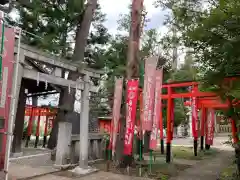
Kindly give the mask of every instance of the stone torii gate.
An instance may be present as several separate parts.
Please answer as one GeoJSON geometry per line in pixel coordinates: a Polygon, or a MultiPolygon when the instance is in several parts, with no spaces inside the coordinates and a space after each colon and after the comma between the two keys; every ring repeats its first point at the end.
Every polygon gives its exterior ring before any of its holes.
{"type": "MultiPolygon", "coordinates": [[[[81,115],[79,120],[80,122],[80,156],[84,159],[88,159],[88,135],[89,113],[89,92],[97,93],[98,87],[93,85],[93,83],[91,83],[91,79],[97,79],[99,80],[102,74],[102,71],[95,70],[88,68],[78,69],[76,64],[72,63],[68,60],[54,56],[53,56],[38,49],[22,43],[20,42],[21,30],[18,37],[15,41],[15,46],[14,53],[15,59],[18,58],[18,61],[14,63],[15,73],[17,67],[17,75],[13,82],[16,83],[16,89],[14,93],[16,97],[11,99],[10,113],[15,112],[12,116],[15,126],[14,134],[15,138],[21,138],[23,129],[24,119],[19,117],[21,114],[24,118],[24,111],[26,100],[26,93],[36,93],[36,89],[38,91],[37,93],[51,90],[55,90],[55,91],[60,93],[61,87],[68,87],[69,89],[73,88],[82,92],[81,101],[81,115]],[[65,73],[70,71],[79,72],[79,79],[76,81],[69,80],[64,78],[65,73]],[[80,121],[80,119],[84,119],[84,121],[80,121]],[[25,92],[27,88],[28,92],[25,92]],[[14,100],[17,103],[13,103],[14,100]]],[[[17,153],[21,152],[21,143],[18,141],[13,141],[13,153],[17,153]]],[[[7,144],[2,144],[2,149],[6,150],[3,154],[8,154],[8,149],[12,146],[8,144],[12,142],[7,141],[7,144]]],[[[6,128],[8,129],[4,129],[5,132],[10,132],[11,127],[6,128]]],[[[4,121],[9,124],[8,119],[4,121]]],[[[6,158],[10,155],[5,155],[5,162],[6,158]]],[[[9,140],[12,138],[6,138],[9,140]]]]}

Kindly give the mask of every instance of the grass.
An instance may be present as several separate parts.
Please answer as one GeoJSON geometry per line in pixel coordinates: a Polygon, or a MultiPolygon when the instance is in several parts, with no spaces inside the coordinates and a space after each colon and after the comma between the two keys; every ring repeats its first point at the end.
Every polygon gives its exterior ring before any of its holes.
{"type": "Polygon", "coordinates": [[[216,155],[218,152],[217,150],[212,148],[213,149],[201,151],[198,151],[198,156],[194,156],[193,148],[191,147],[186,147],[178,146],[180,147],[173,146],[172,149],[172,153],[174,158],[180,159],[195,160],[201,160],[209,158],[216,156],[216,155]]]}
{"type": "Polygon", "coordinates": [[[236,165],[232,165],[222,171],[220,175],[220,176],[219,180],[239,180],[240,178],[238,175],[237,177],[237,172],[236,165]]]}
{"type": "Polygon", "coordinates": [[[191,167],[190,165],[180,164],[172,164],[174,163],[169,164],[162,162],[157,161],[155,165],[154,163],[152,166],[152,170],[153,174],[157,175],[155,177],[156,179],[160,178],[159,179],[163,178],[164,175],[167,178],[175,176],[177,176],[179,172],[184,171],[186,169],[191,167]]]}
{"type": "MultiPolygon", "coordinates": [[[[181,164],[173,164],[175,163],[168,164],[164,162],[166,161],[157,161],[153,164],[152,165],[151,172],[150,170],[149,161],[141,161],[142,166],[141,171],[142,177],[146,177],[158,180],[168,180],[170,177],[177,176],[179,172],[180,172],[192,166],[189,165],[181,164]]],[[[109,172],[112,172],[118,174],[123,174],[128,175],[128,173],[126,171],[126,169],[121,169],[118,167],[116,167],[112,162],[109,167],[109,172]]],[[[132,167],[130,171],[131,176],[139,177],[140,166],[138,165],[136,165],[132,167]]],[[[100,170],[104,171],[108,170],[106,168],[106,161],[102,161],[104,162],[99,162],[94,164],[95,167],[100,170]]]]}
{"type": "MultiPolygon", "coordinates": [[[[207,151],[206,150],[202,151],[198,151],[198,156],[194,156],[193,148],[191,147],[177,146],[173,146],[172,149],[172,154],[173,158],[179,159],[192,160],[201,160],[210,158],[216,156],[218,152],[215,148],[214,150],[213,148],[207,151]]],[[[165,155],[162,155],[160,151],[156,151],[152,154],[156,155],[156,157],[165,157],[165,155]]]]}
{"type": "MultiPolygon", "coordinates": [[[[165,158],[166,154],[162,155],[160,151],[156,151],[152,154],[156,155],[156,160],[153,162],[151,171],[150,173],[149,166],[149,160],[141,161],[142,166],[141,170],[142,174],[141,176],[150,178],[158,180],[167,180],[171,177],[177,176],[180,172],[192,166],[196,160],[201,160],[213,157],[217,155],[218,151],[215,149],[211,149],[207,151],[199,151],[197,157],[194,156],[193,152],[193,148],[189,147],[177,146],[173,146],[172,148],[172,152],[173,158],[178,159],[182,159],[189,160],[192,162],[187,161],[182,162],[176,161],[171,162],[173,163],[168,164],[165,162],[165,158]]],[[[111,162],[110,163],[108,171],[111,172],[119,174],[123,174],[128,175],[126,171],[126,169],[122,169],[118,167],[111,162]]],[[[94,164],[95,167],[100,170],[105,171],[107,170],[107,161],[104,161],[95,163],[94,164]]],[[[132,167],[130,172],[131,176],[139,176],[139,165],[134,165],[136,166],[132,167]]],[[[144,154],[147,156],[150,154],[144,154]]]]}

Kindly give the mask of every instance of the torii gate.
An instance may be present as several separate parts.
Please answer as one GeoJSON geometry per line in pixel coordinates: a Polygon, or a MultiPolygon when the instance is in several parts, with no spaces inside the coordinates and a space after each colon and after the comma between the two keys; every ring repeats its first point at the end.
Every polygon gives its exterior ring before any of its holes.
{"type": "MultiPolygon", "coordinates": [[[[217,94],[210,92],[200,92],[198,88],[199,84],[198,82],[183,82],[179,83],[175,83],[165,84],[161,87],[167,89],[167,94],[163,94],[161,95],[162,99],[168,100],[167,101],[167,145],[166,162],[170,163],[171,151],[171,142],[173,138],[173,121],[174,104],[173,100],[176,98],[190,98],[194,100],[195,106],[196,107],[194,110],[197,115],[197,108],[201,109],[203,114],[201,118],[201,146],[203,146],[204,131],[205,127],[207,108],[220,109],[226,109],[230,106],[229,105],[226,101],[226,103],[221,103],[220,99],[217,94]],[[172,90],[175,88],[185,88],[189,87],[193,87],[192,88],[191,92],[183,93],[176,93],[172,90]]],[[[233,141],[235,144],[238,140],[236,136],[237,129],[236,126],[235,122],[232,118],[232,133],[234,138],[233,141]]],[[[196,133],[192,136],[194,136],[194,153],[196,157],[197,155],[197,149],[198,133],[196,133]]],[[[226,78],[227,81],[231,81],[237,79],[235,78],[226,78]]],[[[195,119],[195,128],[197,132],[197,119],[195,119]]],[[[234,100],[233,104],[236,105],[240,102],[234,100]]],[[[162,122],[162,112],[160,115],[160,122],[162,122]]],[[[161,141],[163,140],[161,136],[160,135],[161,141]]]]}
{"type": "MultiPolygon", "coordinates": [[[[202,97],[204,98],[199,98],[197,107],[202,111],[200,123],[201,125],[201,130],[200,134],[201,138],[201,150],[203,150],[204,138],[207,132],[206,121],[207,123],[207,109],[215,109],[213,110],[220,109],[228,109],[229,107],[229,103],[225,102],[221,102],[223,101],[218,97],[202,97]]],[[[231,119],[232,124],[232,128],[233,142],[236,143],[237,141],[236,135],[237,131],[235,123],[235,121],[231,119]]],[[[191,106],[191,102],[189,101],[188,101],[183,104],[186,106],[191,106]]],[[[239,105],[240,101],[236,101],[232,104],[235,106],[239,105]]],[[[205,148],[209,148],[210,144],[205,144],[208,146],[205,148]]]]}

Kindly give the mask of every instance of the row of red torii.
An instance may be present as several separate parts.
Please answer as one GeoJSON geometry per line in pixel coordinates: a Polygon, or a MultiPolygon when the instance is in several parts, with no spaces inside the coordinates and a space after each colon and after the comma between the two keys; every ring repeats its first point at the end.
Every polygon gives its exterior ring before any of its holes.
{"type": "MultiPolygon", "coordinates": [[[[207,120],[207,115],[208,109],[228,109],[229,105],[227,102],[223,103],[219,97],[215,93],[209,92],[200,92],[198,88],[199,84],[198,82],[182,82],[180,83],[173,83],[161,85],[163,89],[167,89],[167,94],[161,94],[162,100],[168,100],[166,105],[167,109],[167,131],[166,146],[167,144],[166,151],[166,161],[170,163],[171,147],[171,143],[173,138],[174,104],[174,99],[179,98],[196,98],[197,105],[197,109],[201,111],[201,118],[198,118],[197,121],[200,125],[200,131],[196,134],[193,133],[194,141],[194,153],[197,157],[197,141],[200,134],[201,138],[201,148],[203,151],[204,145],[204,137],[206,136],[205,144],[207,149],[212,145],[213,141],[210,141],[206,138],[210,134],[207,122],[212,122],[207,120]],[[183,93],[174,93],[174,88],[186,88],[188,87],[192,87],[191,92],[183,93]]],[[[28,142],[32,133],[33,119],[34,116],[38,116],[37,122],[36,133],[36,137],[35,148],[38,143],[39,132],[40,116],[46,116],[46,119],[44,133],[44,139],[43,146],[45,147],[46,142],[46,138],[50,123],[53,125],[53,121],[57,113],[56,109],[50,111],[48,108],[35,107],[31,106],[26,106],[25,116],[29,116],[28,126],[27,131],[27,137],[26,146],[28,146],[28,142]]],[[[162,111],[160,111],[160,130],[161,148],[161,152],[164,153],[164,138],[162,129],[163,127],[163,122],[162,111]]],[[[231,120],[232,124],[232,128],[233,142],[237,143],[238,140],[236,136],[237,130],[236,125],[234,120],[231,120]]],[[[191,106],[191,102],[185,102],[185,106],[191,106]]],[[[142,97],[142,92],[140,92],[139,99],[142,100],[141,95],[142,97]]],[[[232,104],[238,105],[239,101],[236,101],[232,104]]],[[[211,135],[213,139],[213,134],[211,135]]]]}
{"type": "MultiPolygon", "coordinates": [[[[167,121],[167,126],[166,149],[166,162],[170,162],[171,152],[171,145],[173,137],[174,105],[174,99],[181,98],[191,98],[191,99],[195,98],[196,100],[197,111],[200,110],[201,112],[201,117],[196,120],[199,125],[200,129],[197,133],[193,133],[194,143],[194,155],[197,156],[198,139],[201,135],[201,151],[204,147],[204,137],[206,136],[205,144],[207,149],[212,145],[213,141],[208,141],[207,136],[209,136],[209,130],[208,123],[211,121],[207,121],[208,117],[207,116],[208,111],[211,110],[213,114],[215,114],[214,110],[219,109],[225,109],[225,110],[229,108],[229,102],[222,102],[221,98],[215,93],[211,92],[203,92],[199,91],[199,84],[201,83],[195,82],[180,82],[178,83],[171,83],[162,85],[162,89],[167,89],[167,94],[161,94],[162,100],[167,100],[167,105],[166,103],[167,111],[166,117],[167,121]],[[187,88],[192,87],[190,92],[182,93],[175,93],[174,90],[176,88],[187,88]]],[[[160,112],[160,121],[159,119],[161,146],[161,152],[164,153],[164,143],[163,138],[164,140],[163,131],[163,115],[161,110],[160,112]]],[[[237,129],[235,121],[231,118],[232,130],[233,143],[238,143],[237,133],[237,129]]],[[[239,101],[235,100],[231,103],[235,106],[239,104],[239,101]]],[[[226,81],[231,81],[236,80],[236,78],[227,78],[226,81]]],[[[193,104],[189,101],[185,103],[186,106],[190,106],[193,104]]],[[[211,135],[213,139],[213,129],[211,135]]],[[[214,130],[214,124],[212,124],[213,128],[214,130]]],[[[142,96],[142,93],[139,95],[142,96]]]]}
{"type": "Polygon", "coordinates": [[[45,148],[47,141],[47,137],[49,134],[49,133],[53,127],[54,122],[57,112],[57,108],[41,107],[37,106],[27,105],[25,108],[25,115],[27,122],[26,141],[25,147],[28,147],[32,135],[35,135],[36,138],[35,139],[34,147],[37,148],[38,146],[40,134],[40,127],[41,117],[44,117],[45,122],[44,120],[43,145],[42,143],[43,148],[45,148]],[[33,129],[36,124],[36,128],[34,133],[33,129]]]}
{"type": "MultiPolygon", "coordinates": [[[[227,110],[229,107],[229,102],[223,102],[219,96],[215,93],[211,92],[203,92],[199,91],[199,82],[181,82],[177,83],[170,83],[162,85],[162,89],[166,89],[167,93],[161,95],[161,99],[166,101],[167,99],[167,104],[164,106],[167,107],[166,120],[167,118],[167,127],[166,150],[166,162],[170,163],[171,151],[171,145],[173,138],[174,111],[174,99],[181,98],[188,98],[193,101],[184,102],[185,106],[193,106],[194,101],[196,108],[192,108],[192,113],[196,113],[195,123],[191,124],[197,127],[192,127],[192,133],[194,140],[193,148],[194,150],[194,155],[197,156],[198,139],[201,135],[201,150],[205,149],[204,148],[204,136],[205,140],[206,149],[209,149],[212,144],[213,144],[214,132],[215,110],[218,109],[223,109],[227,110]],[[188,88],[191,87],[191,91],[189,92],[180,93],[174,92],[175,88],[188,88]],[[198,116],[198,111],[202,112],[199,118],[198,116]],[[195,99],[195,101],[192,100],[195,99]]],[[[161,110],[160,112],[159,123],[161,145],[161,149],[162,155],[164,152],[164,147],[163,124],[163,115],[161,110]]],[[[238,143],[237,132],[236,122],[232,119],[230,119],[232,126],[232,131],[233,143],[238,143]]],[[[140,109],[144,108],[143,107],[142,97],[143,95],[141,89],[140,90],[139,98],[140,102],[140,109]]],[[[224,81],[230,82],[235,80],[238,78],[226,78],[224,81]]],[[[232,103],[232,105],[237,106],[240,101],[235,99],[232,103]]],[[[164,107],[163,103],[161,107],[164,107]]]]}

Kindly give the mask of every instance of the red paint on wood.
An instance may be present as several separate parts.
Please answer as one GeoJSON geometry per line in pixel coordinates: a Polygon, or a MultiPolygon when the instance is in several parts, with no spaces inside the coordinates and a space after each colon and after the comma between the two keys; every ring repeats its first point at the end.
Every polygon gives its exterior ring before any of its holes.
{"type": "Polygon", "coordinates": [[[41,116],[41,112],[41,111],[37,113],[39,113],[37,121],[36,134],[36,136],[39,136],[40,132],[40,124],[41,116]]]}
{"type": "Polygon", "coordinates": [[[49,117],[47,115],[46,118],[44,130],[44,136],[47,136],[48,131],[48,127],[49,117]]]}
{"type": "MultiPolygon", "coordinates": [[[[3,49],[4,47],[2,58],[2,73],[4,72],[4,68],[8,70],[7,76],[8,74],[7,81],[7,86],[5,94],[6,95],[6,99],[5,104],[3,108],[0,108],[0,116],[3,117],[4,125],[3,129],[0,129],[2,135],[1,138],[2,138],[0,141],[1,145],[0,154],[0,170],[4,168],[4,161],[6,149],[6,145],[7,137],[6,133],[8,130],[8,126],[10,110],[11,97],[11,92],[13,79],[14,63],[15,59],[14,55],[14,51],[15,37],[14,28],[9,28],[5,27],[4,40],[3,49]]],[[[0,92],[2,92],[2,86],[3,84],[1,82],[0,87],[0,92]]],[[[2,27],[2,23],[0,29],[0,33],[1,35],[2,27]]],[[[3,77],[3,74],[0,76],[3,77]]]]}
{"type": "Polygon", "coordinates": [[[34,113],[35,109],[33,108],[32,108],[28,123],[28,128],[27,129],[28,135],[29,137],[32,133],[32,128],[34,113]]]}
{"type": "Polygon", "coordinates": [[[235,120],[231,119],[232,131],[233,142],[235,145],[238,141],[237,133],[237,129],[236,125],[235,120]]]}
{"type": "Polygon", "coordinates": [[[167,143],[171,143],[172,137],[172,117],[171,119],[172,111],[172,102],[171,95],[172,91],[171,87],[168,87],[168,95],[167,110],[167,143]]]}

